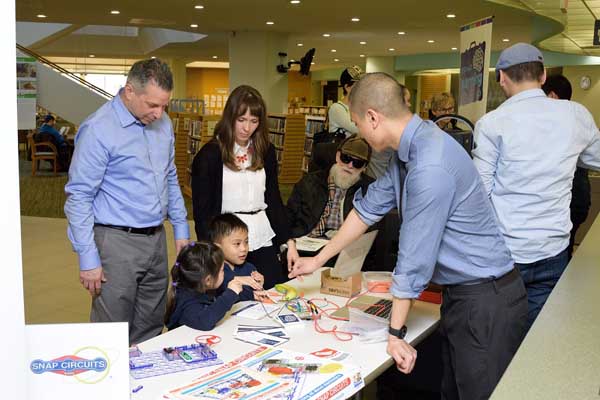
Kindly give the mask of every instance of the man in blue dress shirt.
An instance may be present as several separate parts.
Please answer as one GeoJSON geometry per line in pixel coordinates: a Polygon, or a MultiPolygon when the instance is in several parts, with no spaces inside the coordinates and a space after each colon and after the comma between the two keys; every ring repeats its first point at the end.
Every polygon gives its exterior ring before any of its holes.
{"type": "Polygon", "coordinates": [[[65,210],[68,220],[68,235],[79,258],[80,281],[93,297],[90,320],[94,322],[129,322],[129,343],[138,343],[158,335],[162,332],[168,282],[167,249],[163,222],[167,217],[173,226],[177,253],[187,244],[190,236],[186,210],[178,182],[174,158],[174,136],[171,122],[165,112],[173,86],[173,78],[168,66],[157,58],[136,62],[129,72],[126,85],[117,95],[84,121],[75,138],[76,145],[65,190],[67,196],[65,210]]]}
{"type": "Polygon", "coordinates": [[[529,44],[518,43],[502,51],[496,66],[496,77],[508,99],[502,105],[479,120],[475,128],[476,147],[473,153],[475,165],[481,176],[507,244],[526,285],[529,305],[528,326],[533,323],[568,263],[568,248],[571,226],[569,207],[573,180],[577,164],[600,170],[600,136],[593,117],[586,108],[575,102],[548,98],[541,87],[546,78],[541,51],[529,44]]]}
{"type": "Polygon", "coordinates": [[[424,121],[409,111],[403,100],[401,87],[394,78],[384,73],[368,74],[355,85],[350,97],[351,115],[361,134],[377,152],[390,147],[395,151],[386,173],[371,185],[363,198],[359,192],[355,197],[353,210],[331,242],[314,258],[300,259],[290,273],[290,277],[312,272],[322,266],[327,260],[356,239],[394,207],[401,210],[402,225],[400,231],[398,257],[391,290],[394,297],[387,350],[401,372],[410,373],[414,366],[417,352],[404,340],[406,319],[413,299],[417,298],[430,281],[444,286],[440,326],[443,366],[442,394],[444,399],[488,399],[524,336],[527,308],[525,288],[500,232],[481,180],[469,156],[459,144],[431,121],[424,121]]]}

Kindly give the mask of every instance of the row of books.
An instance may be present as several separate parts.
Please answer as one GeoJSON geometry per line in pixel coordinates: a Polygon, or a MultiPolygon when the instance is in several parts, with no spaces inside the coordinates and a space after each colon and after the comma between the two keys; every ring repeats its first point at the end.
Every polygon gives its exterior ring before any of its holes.
{"type": "Polygon", "coordinates": [[[269,135],[271,143],[278,147],[283,147],[284,140],[284,136],[282,135],[270,133],[269,135]]]}
{"type": "Polygon", "coordinates": [[[269,130],[275,132],[281,133],[285,133],[285,125],[286,119],[284,118],[270,117],[269,116],[268,121],[269,130]]]}

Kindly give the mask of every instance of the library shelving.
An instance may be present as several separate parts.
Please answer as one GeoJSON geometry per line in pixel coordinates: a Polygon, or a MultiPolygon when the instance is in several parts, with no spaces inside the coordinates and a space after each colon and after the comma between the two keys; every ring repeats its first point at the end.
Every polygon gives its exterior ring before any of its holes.
{"type": "Polygon", "coordinates": [[[325,116],[327,111],[328,106],[315,106],[301,105],[296,106],[288,108],[288,114],[302,114],[306,115],[325,116]]]}
{"type": "Polygon", "coordinates": [[[302,114],[269,114],[268,121],[269,136],[271,141],[275,147],[279,168],[279,182],[287,184],[296,183],[300,178],[302,174],[302,162],[304,153],[305,131],[305,116],[302,114]]]}
{"type": "Polygon", "coordinates": [[[305,138],[303,154],[302,165],[301,170],[306,173],[308,170],[308,166],[310,161],[313,142],[313,138],[315,133],[320,132],[324,130],[326,117],[325,116],[309,115],[305,115],[305,138]]]}

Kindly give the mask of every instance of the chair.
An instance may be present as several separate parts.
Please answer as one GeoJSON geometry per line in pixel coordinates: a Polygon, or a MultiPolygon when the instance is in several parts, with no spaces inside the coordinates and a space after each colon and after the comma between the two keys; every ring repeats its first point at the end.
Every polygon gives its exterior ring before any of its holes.
{"type": "Polygon", "coordinates": [[[34,176],[39,166],[38,164],[40,160],[44,160],[53,161],[53,167],[55,177],[57,174],[58,160],[58,152],[56,146],[52,143],[48,141],[35,142],[33,132],[27,136],[31,151],[32,169],[32,176],[34,176]]]}

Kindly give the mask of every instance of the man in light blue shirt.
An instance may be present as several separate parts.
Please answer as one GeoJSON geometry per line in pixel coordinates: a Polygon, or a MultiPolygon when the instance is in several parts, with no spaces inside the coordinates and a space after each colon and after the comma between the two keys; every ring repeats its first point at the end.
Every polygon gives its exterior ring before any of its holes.
{"type": "Polygon", "coordinates": [[[585,107],[573,101],[549,99],[541,89],[545,79],[543,56],[536,47],[524,43],[518,43],[502,51],[496,66],[496,76],[508,99],[500,107],[481,118],[476,124],[475,133],[476,148],[473,152],[474,162],[481,176],[507,244],[524,280],[528,293],[529,308],[528,325],[532,324],[568,263],[567,250],[571,227],[569,206],[574,173],[578,162],[593,169],[600,169],[600,136],[592,116],[585,107]]]}
{"type": "Polygon", "coordinates": [[[395,79],[387,74],[368,74],[356,84],[350,96],[351,117],[359,128],[360,134],[377,152],[390,147],[394,153],[386,173],[370,186],[365,196],[355,195],[354,207],[337,234],[315,258],[301,259],[293,267],[290,277],[312,272],[356,239],[394,207],[401,209],[402,223],[400,231],[398,257],[391,290],[394,297],[387,350],[401,372],[409,373],[415,365],[416,352],[404,339],[406,319],[413,299],[417,298],[430,281],[445,285],[440,327],[443,351],[443,398],[487,399],[516,351],[524,335],[527,306],[524,286],[499,230],[481,180],[468,155],[460,145],[431,121],[425,121],[410,112],[404,102],[402,89],[395,79]]]}
{"type": "Polygon", "coordinates": [[[169,100],[173,85],[172,75],[167,64],[157,59],[136,62],[129,72],[126,84],[115,98],[105,104],[82,123],[75,140],[76,145],[65,190],[67,197],[65,210],[68,220],[68,236],[79,257],[80,281],[93,297],[91,316],[91,322],[128,321],[130,343],[140,343],[162,332],[168,282],[167,249],[163,221],[168,218],[173,226],[177,254],[189,241],[189,231],[186,210],[178,182],[174,159],[174,136],[171,122],[164,112],[169,100]]]}

